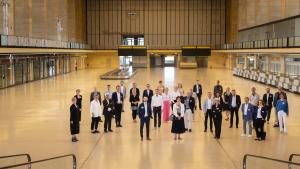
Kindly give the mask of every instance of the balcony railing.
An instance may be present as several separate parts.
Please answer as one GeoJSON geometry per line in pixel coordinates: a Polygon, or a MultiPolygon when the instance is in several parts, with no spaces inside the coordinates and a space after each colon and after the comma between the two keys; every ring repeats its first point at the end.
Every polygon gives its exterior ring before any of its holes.
{"type": "Polygon", "coordinates": [[[58,41],[45,39],[34,38],[17,36],[7,35],[0,35],[1,37],[0,46],[3,47],[27,47],[32,48],[30,47],[45,48],[53,48],[72,49],[90,49],[89,45],[83,43],[71,42],[58,41]]]}
{"type": "Polygon", "coordinates": [[[300,36],[295,36],[293,37],[279,38],[264,40],[249,41],[233,43],[224,44],[220,45],[216,45],[216,49],[223,50],[242,49],[259,49],[278,48],[295,48],[300,47],[300,36]]]}

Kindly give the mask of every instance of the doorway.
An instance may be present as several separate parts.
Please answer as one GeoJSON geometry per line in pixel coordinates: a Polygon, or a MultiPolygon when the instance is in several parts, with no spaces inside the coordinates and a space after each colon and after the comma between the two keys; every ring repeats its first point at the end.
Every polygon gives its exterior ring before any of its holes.
{"type": "Polygon", "coordinates": [[[164,58],[164,67],[175,67],[175,56],[173,55],[165,55],[164,58]]]}
{"type": "Polygon", "coordinates": [[[132,56],[119,56],[120,69],[121,68],[128,68],[132,66],[132,56]]]}

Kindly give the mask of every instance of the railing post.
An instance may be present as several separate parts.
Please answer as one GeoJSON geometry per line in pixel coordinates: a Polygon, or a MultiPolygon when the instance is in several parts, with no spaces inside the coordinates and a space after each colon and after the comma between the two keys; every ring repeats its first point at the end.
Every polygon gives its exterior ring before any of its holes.
{"type": "Polygon", "coordinates": [[[247,153],[245,156],[244,154],[243,163],[243,169],[246,169],[246,167],[247,155],[248,157],[247,153]]]}

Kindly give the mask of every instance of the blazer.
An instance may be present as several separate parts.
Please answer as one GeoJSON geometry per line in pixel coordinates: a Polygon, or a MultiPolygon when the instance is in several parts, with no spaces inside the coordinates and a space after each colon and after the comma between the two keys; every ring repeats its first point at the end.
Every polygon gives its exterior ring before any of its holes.
{"type": "Polygon", "coordinates": [[[195,93],[197,92],[197,85],[196,83],[193,87],[193,91],[194,93],[202,95],[202,88],[201,84],[198,84],[199,89],[199,93],[195,93]]]}
{"type": "MultiPolygon", "coordinates": [[[[139,98],[140,94],[139,88],[136,88],[136,94],[139,98]]],[[[130,91],[130,95],[132,95],[132,89],[134,88],[131,88],[130,91]]]]}
{"type": "Polygon", "coordinates": [[[269,98],[267,98],[267,93],[263,95],[263,100],[264,104],[270,106],[268,107],[272,107],[272,105],[274,98],[273,99],[273,94],[269,93],[269,98]],[[268,104],[267,102],[268,100],[268,104]]]}
{"type": "Polygon", "coordinates": [[[253,120],[253,118],[254,110],[255,110],[253,105],[249,102],[248,104],[247,115],[244,115],[244,109],[245,103],[242,104],[241,109],[243,120],[253,120]]]}
{"type": "Polygon", "coordinates": [[[133,102],[140,101],[140,99],[137,95],[133,96],[135,95],[130,95],[129,101],[131,104],[131,106],[138,106],[138,104],[134,104],[133,102]]]}
{"type": "Polygon", "coordinates": [[[144,90],[143,93],[143,97],[148,97],[148,103],[151,103],[153,94],[153,90],[150,90],[149,92],[149,96],[147,90],[144,90]]]}
{"type": "Polygon", "coordinates": [[[215,96],[217,92],[218,93],[221,95],[223,94],[223,87],[220,85],[216,85],[214,88],[214,94],[215,96]]]}
{"type": "Polygon", "coordinates": [[[96,91],[98,92],[91,92],[90,97],[90,101],[91,103],[94,99],[94,95],[95,93],[99,96],[100,104],[101,106],[101,96],[100,92],[96,91]]]}
{"type": "MultiPolygon", "coordinates": [[[[114,105],[118,104],[118,99],[117,92],[114,92],[112,95],[112,102],[114,105]]],[[[124,100],[123,95],[120,91],[120,99],[122,102],[123,104],[124,100]]]]}
{"type": "Polygon", "coordinates": [[[276,107],[277,101],[280,100],[280,94],[283,94],[285,99],[286,100],[287,100],[287,96],[285,92],[276,92],[274,96],[274,102],[273,103],[274,107],[276,107]]]}
{"type": "Polygon", "coordinates": [[[74,105],[73,103],[70,107],[70,121],[72,121],[74,123],[79,122],[79,111],[80,113],[79,107],[74,105]]]}
{"type": "MultiPolygon", "coordinates": [[[[266,111],[268,111],[266,107],[264,105],[261,109],[261,115],[263,120],[265,120],[267,116],[268,112],[266,111]]],[[[253,115],[253,119],[255,120],[258,119],[257,116],[258,112],[258,108],[254,111],[253,115]]]]}
{"type": "Polygon", "coordinates": [[[222,107],[220,103],[217,107],[214,103],[214,105],[212,105],[212,114],[215,119],[217,116],[222,117],[222,107]]]}
{"type": "MultiPolygon", "coordinates": [[[[178,117],[177,106],[176,102],[173,106],[173,109],[172,114],[176,117],[178,117]]],[[[184,111],[185,107],[184,104],[181,103],[180,106],[180,116],[183,117],[184,117],[184,111]]]]}
{"type": "MultiPolygon", "coordinates": [[[[236,95],[236,108],[239,109],[241,105],[241,99],[239,95],[236,95]]],[[[232,99],[233,95],[231,95],[229,99],[229,107],[232,108],[233,108],[231,102],[232,104],[232,99]]]]}
{"type": "Polygon", "coordinates": [[[112,115],[113,113],[113,107],[112,102],[113,101],[104,99],[103,102],[103,107],[104,105],[103,110],[103,115],[107,116],[108,115],[112,115]]]}
{"type": "MultiPolygon", "coordinates": [[[[190,110],[191,108],[192,113],[194,113],[195,107],[195,99],[191,96],[190,95],[188,103],[189,105],[190,110]]],[[[186,101],[188,98],[189,97],[185,97],[185,103],[184,101],[185,107],[186,108],[187,107],[186,102],[186,101]]]]}
{"type": "Polygon", "coordinates": [[[148,115],[149,116],[145,117],[145,106],[143,101],[139,106],[138,109],[138,114],[140,119],[147,119],[151,117],[152,116],[152,112],[151,105],[150,103],[147,103],[147,111],[148,115]]]}
{"type": "Polygon", "coordinates": [[[76,103],[80,110],[82,107],[82,95],[80,95],[80,99],[77,95],[73,96],[77,99],[77,102],[76,103]]]}

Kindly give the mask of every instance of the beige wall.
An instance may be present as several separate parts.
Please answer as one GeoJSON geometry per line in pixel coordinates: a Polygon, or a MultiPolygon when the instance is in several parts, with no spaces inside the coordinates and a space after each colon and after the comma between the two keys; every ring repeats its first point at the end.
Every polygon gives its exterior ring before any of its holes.
{"type": "Polygon", "coordinates": [[[239,29],[242,29],[251,27],[278,20],[298,15],[300,14],[300,1],[298,0],[238,0],[239,2],[239,29]]]}
{"type": "MultiPolygon", "coordinates": [[[[86,42],[86,37],[85,33],[86,29],[86,0],[9,0],[9,34],[11,35],[27,37],[57,40],[57,17],[62,18],[62,25],[63,29],[62,34],[62,41],[82,42],[86,42]]],[[[0,7],[0,33],[3,34],[3,14],[2,7],[0,7]]]]}
{"type": "Polygon", "coordinates": [[[235,54],[231,54],[217,53],[212,53],[211,56],[208,57],[208,68],[214,68],[229,69],[233,69],[235,66],[235,54]]]}
{"type": "Polygon", "coordinates": [[[87,58],[86,62],[88,66],[87,68],[104,68],[110,70],[117,68],[119,68],[119,59],[117,51],[113,52],[102,52],[90,54],[87,55],[87,58]]]}
{"type": "Polygon", "coordinates": [[[238,18],[239,10],[238,12],[239,6],[239,1],[237,0],[227,0],[226,3],[226,43],[230,43],[237,42],[238,40],[238,26],[239,20],[236,18],[238,18]]]}

